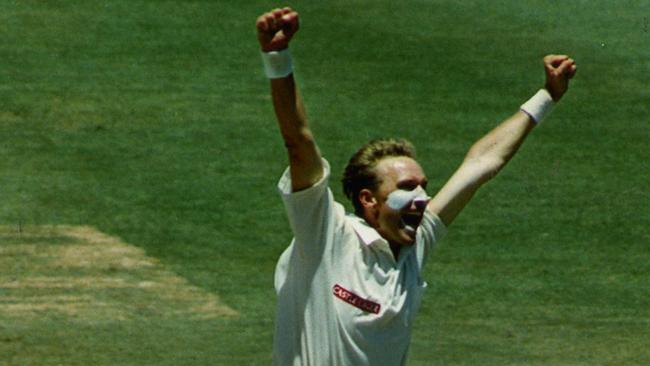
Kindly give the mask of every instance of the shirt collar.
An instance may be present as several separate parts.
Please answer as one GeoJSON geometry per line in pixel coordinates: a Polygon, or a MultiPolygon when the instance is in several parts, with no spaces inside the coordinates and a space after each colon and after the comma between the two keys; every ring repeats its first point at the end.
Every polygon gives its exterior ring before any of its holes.
{"type": "Polygon", "coordinates": [[[376,242],[383,242],[387,243],[385,239],[381,237],[381,235],[362,218],[354,214],[349,214],[350,219],[351,217],[352,226],[355,231],[363,243],[368,246],[376,242]]]}
{"type": "MultiPolygon", "coordinates": [[[[380,234],[363,219],[356,215],[351,213],[349,215],[353,228],[364,245],[373,247],[377,250],[386,252],[391,257],[397,264],[398,258],[394,258],[394,257],[387,240],[383,238],[380,234]]],[[[406,257],[414,250],[415,245],[410,246],[405,246],[401,248],[398,261],[403,262],[406,257]]]]}

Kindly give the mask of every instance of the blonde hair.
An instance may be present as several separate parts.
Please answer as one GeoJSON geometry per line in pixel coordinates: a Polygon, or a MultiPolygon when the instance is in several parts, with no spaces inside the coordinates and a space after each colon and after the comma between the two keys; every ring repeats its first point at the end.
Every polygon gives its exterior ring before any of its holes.
{"type": "Polygon", "coordinates": [[[390,139],[376,139],[369,142],[359,149],[350,159],[344,171],[342,180],[343,190],[345,194],[351,201],[354,207],[356,214],[362,216],[363,209],[359,200],[359,194],[362,189],[369,189],[374,192],[382,182],[377,175],[375,169],[377,165],[383,158],[405,156],[414,159],[416,154],[414,145],[405,139],[390,139]]]}

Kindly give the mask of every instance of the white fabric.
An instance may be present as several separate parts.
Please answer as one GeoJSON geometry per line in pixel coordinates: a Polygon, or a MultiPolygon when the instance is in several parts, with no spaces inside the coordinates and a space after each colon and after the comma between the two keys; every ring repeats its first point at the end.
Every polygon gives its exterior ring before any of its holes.
{"type": "Polygon", "coordinates": [[[288,48],[280,51],[262,52],[261,53],[265,74],[269,79],[284,78],[293,72],[293,65],[291,55],[288,48]]]}
{"type": "Polygon", "coordinates": [[[294,235],[294,240],[281,256],[276,267],[275,284],[278,300],[273,357],[274,365],[360,366],[405,365],[413,321],[427,284],[420,277],[421,271],[435,242],[443,236],[446,230],[439,218],[427,212],[418,229],[416,244],[402,249],[396,261],[387,242],[360,217],[345,214],[343,206],[335,202],[328,186],[329,164],[325,160],[325,173],[323,179],[312,187],[292,194],[288,168],[278,184],[294,235]]]}
{"type": "Polygon", "coordinates": [[[531,117],[537,124],[541,123],[546,116],[553,110],[555,103],[552,98],[549,92],[545,89],[540,89],[537,93],[521,106],[520,109],[531,117]]]}

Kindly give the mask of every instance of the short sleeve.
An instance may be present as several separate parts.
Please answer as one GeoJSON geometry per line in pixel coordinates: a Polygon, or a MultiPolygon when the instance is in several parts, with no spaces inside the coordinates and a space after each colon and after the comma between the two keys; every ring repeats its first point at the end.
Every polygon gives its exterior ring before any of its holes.
{"type": "Polygon", "coordinates": [[[334,223],[334,200],[333,195],[328,186],[330,171],[329,163],[323,158],[323,165],[324,169],[323,176],[318,182],[311,187],[297,192],[292,192],[291,187],[290,168],[286,169],[278,184],[278,189],[282,198],[290,225],[294,236],[294,245],[301,255],[320,255],[323,251],[326,244],[329,230],[334,223]]]}

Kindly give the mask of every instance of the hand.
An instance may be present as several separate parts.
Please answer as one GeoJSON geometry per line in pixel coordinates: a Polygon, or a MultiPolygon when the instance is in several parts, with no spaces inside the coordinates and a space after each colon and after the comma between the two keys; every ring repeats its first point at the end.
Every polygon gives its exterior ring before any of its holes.
{"type": "Polygon", "coordinates": [[[299,24],[298,13],[288,7],[281,9],[275,9],[262,15],[257,19],[256,23],[258,38],[262,51],[266,52],[283,50],[287,48],[290,41],[299,28],[299,24]]]}
{"type": "Polygon", "coordinates": [[[546,82],[545,87],[551,95],[554,101],[559,101],[568,88],[569,80],[575,75],[577,68],[575,61],[568,56],[564,55],[548,55],[544,57],[544,63],[546,75],[546,82]]]}

